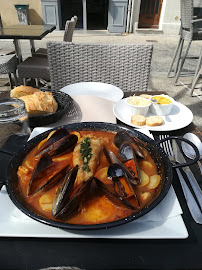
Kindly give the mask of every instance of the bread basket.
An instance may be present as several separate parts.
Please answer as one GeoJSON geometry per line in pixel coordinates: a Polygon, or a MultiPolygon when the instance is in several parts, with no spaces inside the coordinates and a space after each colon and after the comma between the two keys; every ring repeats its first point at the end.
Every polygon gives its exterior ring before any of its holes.
{"type": "Polygon", "coordinates": [[[41,115],[30,115],[29,118],[29,123],[31,128],[48,125],[57,121],[61,118],[64,113],[65,112],[71,108],[73,101],[73,99],[67,94],[63,92],[59,91],[50,90],[46,89],[39,89],[42,91],[48,91],[52,93],[55,99],[58,104],[58,108],[56,112],[54,113],[49,113],[41,115]]]}

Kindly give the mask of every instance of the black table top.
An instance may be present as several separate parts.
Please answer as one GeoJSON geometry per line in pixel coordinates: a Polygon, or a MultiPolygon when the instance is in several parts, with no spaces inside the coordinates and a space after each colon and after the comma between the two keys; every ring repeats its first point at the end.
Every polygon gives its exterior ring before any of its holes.
{"type": "MultiPolygon", "coordinates": [[[[84,269],[202,269],[202,226],[195,223],[190,214],[175,171],[173,171],[174,175],[173,180],[173,185],[183,212],[182,216],[189,235],[187,239],[169,240],[162,239],[154,240],[138,240],[96,239],[65,239],[43,238],[16,238],[0,237],[0,269],[25,269],[36,270],[44,267],[57,266],[75,266],[84,269]]],[[[188,131],[198,132],[202,139],[202,135],[193,124],[192,124],[182,130],[178,131],[178,135],[182,135],[188,131]]],[[[201,179],[199,172],[194,165],[191,168],[197,179],[201,179]]],[[[153,132],[154,137],[158,138],[158,132],[153,132]]],[[[6,164],[10,158],[4,159],[6,164]]]]}
{"type": "Polygon", "coordinates": [[[7,26],[0,29],[0,39],[27,39],[40,40],[49,33],[56,29],[56,26],[52,25],[10,25],[12,26],[7,26]]]}

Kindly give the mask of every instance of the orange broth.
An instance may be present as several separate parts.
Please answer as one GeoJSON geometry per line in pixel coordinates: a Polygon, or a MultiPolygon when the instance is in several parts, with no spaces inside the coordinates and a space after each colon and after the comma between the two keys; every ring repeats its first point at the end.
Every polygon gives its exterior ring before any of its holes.
{"type": "MultiPolygon", "coordinates": [[[[133,195],[126,199],[138,210],[132,210],[128,208],[115,205],[109,199],[101,190],[99,190],[94,181],[93,181],[85,200],[81,205],[78,212],[74,213],[70,218],[61,221],[68,223],[77,224],[96,224],[110,222],[126,217],[139,211],[137,201],[133,195]]],[[[26,203],[30,205],[34,212],[46,218],[55,220],[52,215],[51,209],[53,200],[56,192],[61,182],[47,191],[41,191],[32,196],[27,196],[29,183],[34,169],[39,159],[33,156],[39,147],[39,143],[34,149],[29,152],[18,169],[18,174],[19,184],[26,203]]],[[[48,177],[56,173],[69,164],[69,168],[73,167],[72,157],[73,150],[71,153],[65,154],[52,158],[53,162],[50,167],[46,172],[41,173],[40,180],[35,184],[40,186],[41,184],[46,182],[48,177]]],[[[102,131],[80,131],[81,138],[88,136],[98,138],[102,141],[103,146],[114,152],[115,155],[118,155],[118,150],[113,142],[115,133],[102,131]]],[[[102,150],[101,151],[99,157],[99,163],[94,174],[97,178],[105,184],[113,188],[113,181],[107,177],[107,170],[110,165],[102,150]]],[[[144,149],[145,158],[142,160],[138,160],[138,169],[144,171],[149,177],[158,174],[156,166],[148,151],[144,149]]],[[[157,188],[149,189],[145,186],[139,186],[135,187],[140,204],[141,209],[150,203],[155,195],[157,188]]],[[[124,186],[128,189],[127,185],[124,179],[120,179],[124,186]]]]}

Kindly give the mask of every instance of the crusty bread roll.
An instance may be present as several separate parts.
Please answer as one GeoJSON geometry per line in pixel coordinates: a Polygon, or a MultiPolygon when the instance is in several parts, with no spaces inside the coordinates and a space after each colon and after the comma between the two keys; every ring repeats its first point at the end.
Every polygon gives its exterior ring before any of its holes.
{"type": "Polygon", "coordinates": [[[142,115],[133,115],[131,118],[131,123],[135,124],[133,125],[141,126],[145,125],[146,121],[146,117],[142,115]]]}
{"type": "Polygon", "coordinates": [[[55,113],[57,110],[58,105],[53,96],[52,93],[48,92],[44,92],[40,91],[41,92],[35,92],[34,94],[20,97],[20,99],[24,101],[25,103],[26,109],[29,115],[38,115],[46,113],[55,113]]]}
{"type": "Polygon", "coordinates": [[[147,118],[146,121],[146,125],[149,126],[161,126],[163,124],[163,120],[161,116],[151,116],[147,118]]]}
{"type": "Polygon", "coordinates": [[[23,96],[35,94],[33,93],[38,92],[42,92],[39,89],[31,87],[32,86],[27,86],[21,85],[17,87],[15,87],[12,91],[11,89],[10,96],[13,98],[19,98],[23,96]]]}

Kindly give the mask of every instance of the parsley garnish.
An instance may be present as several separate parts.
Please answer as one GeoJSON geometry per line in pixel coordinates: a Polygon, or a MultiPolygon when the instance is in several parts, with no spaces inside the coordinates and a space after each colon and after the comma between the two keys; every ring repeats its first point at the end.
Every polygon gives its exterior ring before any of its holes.
{"type": "Polygon", "coordinates": [[[91,142],[89,137],[86,137],[86,138],[82,140],[80,149],[81,157],[83,160],[83,164],[84,162],[83,168],[82,166],[83,171],[90,172],[90,167],[89,169],[88,163],[90,159],[92,156],[92,150],[90,146],[91,146],[91,142]]]}

